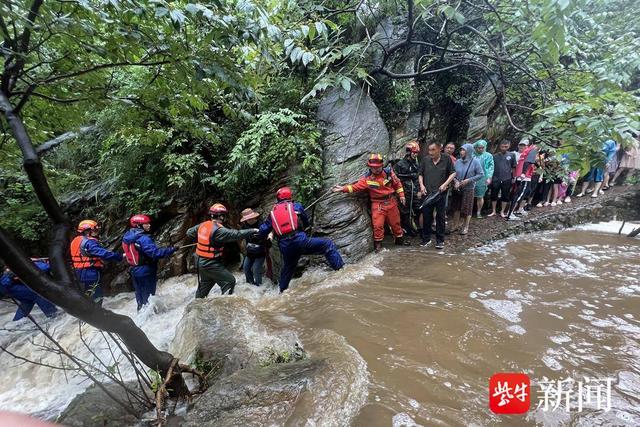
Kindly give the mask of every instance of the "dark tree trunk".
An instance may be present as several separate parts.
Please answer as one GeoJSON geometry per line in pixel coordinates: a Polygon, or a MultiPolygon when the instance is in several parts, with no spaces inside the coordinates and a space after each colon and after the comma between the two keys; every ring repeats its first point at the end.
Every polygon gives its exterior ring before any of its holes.
{"type": "Polygon", "coordinates": [[[126,346],[130,350],[147,366],[165,375],[169,369],[174,358],[171,354],[157,349],[141,329],[137,327],[131,318],[111,312],[97,304],[82,291],[69,262],[69,239],[71,231],[70,222],[55,198],[49,186],[40,160],[21,119],[15,112],[6,94],[0,91],[0,109],[4,114],[10,126],[14,137],[22,152],[25,171],[42,206],[53,223],[53,238],[50,248],[50,259],[53,279],[40,272],[33,264],[28,256],[11,240],[6,232],[0,228],[0,255],[7,265],[29,288],[63,309],[71,315],[99,329],[116,334],[120,337],[126,346]]]}

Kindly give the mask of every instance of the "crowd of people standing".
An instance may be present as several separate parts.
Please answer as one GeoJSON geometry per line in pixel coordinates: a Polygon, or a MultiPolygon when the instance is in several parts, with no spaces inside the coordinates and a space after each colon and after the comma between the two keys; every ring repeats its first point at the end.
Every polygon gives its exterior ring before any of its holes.
{"type": "Polygon", "coordinates": [[[533,144],[529,138],[524,138],[514,145],[510,140],[502,140],[496,147],[494,154],[487,152],[488,142],[483,139],[457,147],[455,143],[449,143],[444,146],[437,142],[427,143],[427,156],[421,157],[419,144],[413,140],[405,146],[406,153],[404,158],[395,163],[394,169],[404,188],[405,196],[412,201],[401,207],[401,222],[405,235],[421,238],[421,246],[430,246],[434,234],[436,250],[444,248],[445,235],[458,232],[463,235],[467,234],[473,217],[479,219],[495,217],[510,221],[519,221],[534,208],[552,207],[572,202],[572,197],[598,197],[618,182],[621,175],[627,170],[627,178],[640,168],[640,149],[637,143],[622,151],[619,144],[610,139],[603,142],[600,154],[589,160],[591,166],[587,174],[581,177],[580,170],[566,153],[548,146],[533,144]],[[451,219],[447,228],[447,214],[451,219]]]}
{"type": "MultiPolygon", "coordinates": [[[[417,140],[406,143],[404,158],[386,167],[382,153],[370,153],[366,171],[356,182],[332,187],[334,193],[366,192],[369,196],[374,250],[381,251],[386,225],[391,229],[397,246],[409,244],[405,236],[421,237],[421,246],[430,247],[435,236],[435,249],[444,249],[445,235],[457,232],[464,236],[468,233],[472,218],[501,218],[508,221],[519,221],[533,209],[571,203],[573,197],[598,197],[618,182],[624,171],[629,178],[640,168],[640,146],[637,142],[624,150],[612,139],[604,141],[598,156],[590,161],[590,170],[581,178],[577,163],[560,150],[534,144],[525,137],[514,147],[510,140],[501,140],[493,154],[488,151],[488,142],[483,139],[457,147],[454,143],[442,144],[435,142],[426,143],[427,155],[421,158],[421,148],[417,140]],[[451,219],[447,228],[447,214],[451,219]]],[[[209,219],[187,230],[186,239],[194,240],[198,281],[195,298],[206,298],[217,283],[223,294],[233,294],[236,280],[223,262],[224,245],[229,242],[243,242],[243,269],[247,283],[261,286],[265,263],[268,277],[274,281],[269,254],[272,241],[278,246],[283,259],[278,284],[281,292],[286,291],[301,255],[324,255],[331,269],[338,270],[345,266],[337,247],[330,239],[307,235],[310,224],[304,205],[294,200],[291,188],[283,187],[277,191],[274,207],[265,218],[251,208],[242,210],[239,230],[226,226],[227,208],[218,202],[209,208],[209,219]]],[[[99,305],[102,301],[102,272],[106,262],[127,262],[133,282],[138,310],[142,308],[156,292],[158,261],[173,255],[179,248],[175,246],[157,247],[151,235],[151,217],[137,213],[129,219],[129,227],[122,239],[122,254],[108,250],[99,241],[100,226],[96,221],[87,219],[78,223],[77,234],[70,244],[70,261],[82,287],[99,305]]],[[[35,304],[49,317],[57,315],[56,307],[27,287],[17,276],[7,269],[0,277],[0,298],[11,298],[18,306],[14,320],[28,316],[35,304]]],[[[35,266],[47,275],[50,270],[46,259],[33,259],[35,266]]]]}

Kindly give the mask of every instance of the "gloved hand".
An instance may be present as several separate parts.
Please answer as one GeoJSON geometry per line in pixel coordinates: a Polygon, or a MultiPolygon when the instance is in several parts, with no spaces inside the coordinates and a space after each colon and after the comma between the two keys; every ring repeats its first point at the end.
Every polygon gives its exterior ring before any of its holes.
{"type": "Polygon", "coordinates": [[[176,252],[178,251],[179,247],[177,246],[171,246],[170,249],[170,255],[172,255],[176,252]]]}

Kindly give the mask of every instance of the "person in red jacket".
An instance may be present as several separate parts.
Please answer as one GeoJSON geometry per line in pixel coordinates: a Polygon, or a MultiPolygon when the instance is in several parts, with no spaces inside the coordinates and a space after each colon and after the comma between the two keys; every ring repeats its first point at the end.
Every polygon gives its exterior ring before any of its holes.
{"type": "Polygon", "coordinates": [[[381,250],[381,243],[384,237],[384,230],[385,222],[389,224],[395,237],[396,245],[404,245],[403,232],[400,221],[400,215],[396,199],[397,193],[403,206],[406,202],[403,187],[401,182],[390,167],[384,168],[383,158],[382,154],[374,153],[369,156],[368,165],[369,171],[356,182],[348,185],[337,185],[333,188],[333,192],[340,192],[351,193],[363,191],[368,191],[371,201],[374,248],[377,253],[381,250]]]}

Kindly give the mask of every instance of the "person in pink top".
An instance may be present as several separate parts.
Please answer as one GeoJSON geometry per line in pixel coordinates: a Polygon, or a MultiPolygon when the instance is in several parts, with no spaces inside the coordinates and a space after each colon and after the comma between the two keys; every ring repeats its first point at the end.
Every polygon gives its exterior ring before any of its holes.
{"type": "Polygon", "coordinates": [[[518,160],[514,175],[516,179],[517,184],[515,192],[515,197],[512,198],[506,220],[516,220],[520,219],[515,212],[516,208],[521,207],[517,213],[523,215],[527,215],[526,211],[524,210],[524,206],[520,206],[522,200],[526,198],[529,194],[531,183],[531,178],[535,171],[535,161],[538,151],[537,146],[530,144],[528,139],[524,139],[520,142],[526,144],[526,147],[522,152],[518,160]]]}

